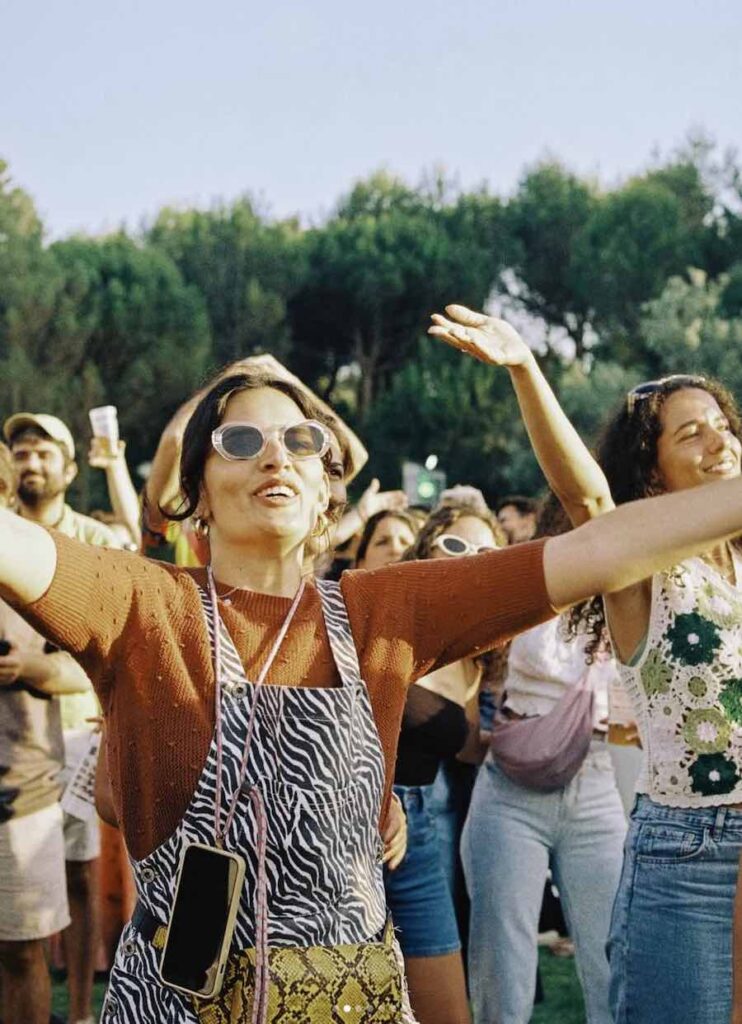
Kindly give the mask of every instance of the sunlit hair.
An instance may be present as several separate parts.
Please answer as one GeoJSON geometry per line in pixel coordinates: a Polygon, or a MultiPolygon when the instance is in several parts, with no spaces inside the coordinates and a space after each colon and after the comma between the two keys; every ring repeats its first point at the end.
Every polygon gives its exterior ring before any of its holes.
{"type": "Polygon", "coordinates": [[[505,547],[507,543],[507,539],[494,514],[490,511],[484,512],[464,503],[439,507],[430,514],[419,533],[415,542],[403,557],[404,561],[427,559],[432,557],[434,543],[437,538],[445,533],[458,520],[466,517],[478,519],[489,527],[498,546],[505,547]]]}
{"type": "MultiPolygon", "coordinates": [[[[618,504],[662,493],[663,489],[659,477],[657,462],[658,441],[662,433],[662,410],[669,396],[679,391],[689,389],[688,380],[683,378],[676,380],[670,379],[659,389],[635,402],[633,409],[630,413],[625,401],[607,424],[598,445],[597,458],[606,476],[614,502],[618,504]]],[[[718,381],[700,378],[692,385],[693,389],[706,391],[717,403],[722,413],[727,418],[733,435],[742,441],[742,428],[739,411],[731,393],[718,381]]]]}
{"type": "MultiPolygon", "coordinates": [[[[705,391],[716,401],[734,436],[742,442],[742,424],[738,407],[732,395],[719,381],[700,377],[689,386],[688,379],[670,379],[655,391],[635,401],[631,410],[625,399],[605,427],[597,447],[597,459],[605,474],[613,500],[618,505],[630,501],[664,494],[658,467],[658,443],[663,430],[662,411],[669,396],[680,391],[692,389],[705,391]]],[[[605,635],[606,622],[602,598],[597,597],[572,608],[569,614],[569,633],[585,632],[592,636],[586,650],[591,658],[599,648],[605,635]]]]}
{"type": "Polygon", "coordinates": [[[11,453],[9,449],[4,443],[0,442],[0,505],[4,507],[8,507],[12,505],[15,499],[17,484],[17,473],[14,461],[11,453]]]}
{"type": "MultiPolygon", "coordinates": [[[[326,422],[326,416],[303,390],[290,382],[264,373],[241,372],[219,378],[207,389],[190,418],[184,433],[180,463],[180,479],[181,501],[176,509],[160,509],[170,519],[181,521],[194,515],[198,507],[203,485],[206,462],[212,451],[211,433],[222,423],[229,399],[235,395],[245,391],[268,388],[283,394],[292,400],[306,418],[326,422]]],[[[322,459],[326,465],[330,455],[329,451],[322,459]]]]}
{"type": "Polygon", "coordinates": [[[355,566],[359,565],[364,559],[373,536],[378,526],[388,518],[395,519],[407,525],[414,537],[418,535],[419,526],[414,517],[404,510],[383,510],[370,516],[365,525],[356,551],[355,566]]]}

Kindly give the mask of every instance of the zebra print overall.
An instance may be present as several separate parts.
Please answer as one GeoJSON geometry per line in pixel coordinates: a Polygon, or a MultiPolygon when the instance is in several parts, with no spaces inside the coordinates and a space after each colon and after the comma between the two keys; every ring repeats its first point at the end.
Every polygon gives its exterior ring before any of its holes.
{"type": "MultiPolygon", "coordinates": [[[[232,944],[233,951],[255,946],[256,843],[257,823],[247,789],[257,783],[262,794],[267,820],[268,940],[272,947],[351,944],[377,936],[386,920],[378,823],[384,779],[383,756],[339,584],[316,580],[331,649],[343,686],[336,688],[262,686],[256,712],[243,792],[223,846],[242,854],[246,861],[246,876],[232,944]]],[[[112,970],[101,1021],[109,1024],[199,1024],[188,997],[159,983],[157,951],[129,923],[123,931],[112,970]]],[[[216,733],[190,804],[174,833],[150,855],[132,863],[140,902],[162,923],[169,921],[182,849],[190,842],[214,844],[216,733]]],[[[247,680],[238,654],[221,617],[217,615],[221,641],[222,729],[222,802],[226,808],[235,794],[251,708],[258,690],[247,680]]],[[[212,650],[215,616],[208,593],[200,591],[212,650]]],[[[405,991],[401,1024],[415,1024],[405,991]]]]}

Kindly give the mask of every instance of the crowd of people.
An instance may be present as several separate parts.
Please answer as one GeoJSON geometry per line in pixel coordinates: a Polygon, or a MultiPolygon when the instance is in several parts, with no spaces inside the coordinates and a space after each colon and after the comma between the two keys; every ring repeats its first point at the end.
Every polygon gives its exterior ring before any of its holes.
{"type": "Polygon", "coordinates": [[[143,493],[136,493],[118,437],[94,435],[87,460],[106,475],[112,514],[90,519],[65,502],[77,470],[75,442],[63,421],[47,413],[14,412],[4,423],[0,462],[0,1001],[3,1024],[47,1024],[51,1015],[50,957],[65,960],[71,1024],[91,1024],[93,980],[104,936],[116,935],[101,1020],[129,1024],[295,1023],[528,1024],[539,989],[538,941],[556,889],[590,1024],[720,1024],[733,1018],[734,907],[742,833],[742,426],[733,398],[719,382],[684,374],[639,384],[608,421],[595,458],[566,418],[528,346],[507,323],[454,306],[434,317],[430,335],[510,375],[529,436],[550,490],[543,500],[508,494],[489,507],[481,492],[461,482],[424,510],[374,480],[352,506],[347,489],[369,455],[346,423],[270,356],[248,358],[228,367],[178,410],[159,440],[143,493]],[[226,898],[202,875],[185,890],[189,848],[238,866],[231,912],[216,913],[226,898]],[[120,870],[119,921],[111,926],[102,899],[101,838],[120,870]],[[177,933],[187,893],[213,941],[177,933]],[[619,700],[632,706],[629,725],[614,714],[619,700]]]}

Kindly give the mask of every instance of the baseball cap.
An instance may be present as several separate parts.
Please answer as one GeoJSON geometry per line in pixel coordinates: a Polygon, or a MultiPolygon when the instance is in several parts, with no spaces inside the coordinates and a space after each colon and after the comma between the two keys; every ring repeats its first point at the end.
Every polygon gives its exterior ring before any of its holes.
{"type": "Polygon", "coordinates": [[[3,434],[7,442],[11,444],[14,437],[26,428],[35,427],[39,429],[49,437],[61,445],[71,460],[75,460],[75,448],[72,436],[67,426],[58,418],[50,414],[21,412],[13,415],[6,420],[3,427],[3,434]]]}

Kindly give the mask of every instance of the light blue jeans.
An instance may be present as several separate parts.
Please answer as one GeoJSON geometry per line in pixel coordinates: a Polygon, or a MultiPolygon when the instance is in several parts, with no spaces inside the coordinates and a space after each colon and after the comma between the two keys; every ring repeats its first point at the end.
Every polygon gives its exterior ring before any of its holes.
{"type": "Polygon", "coordinates": [[[537,932],[544,887],[549,866],[559,891],[565,916],[576,947],[576,964],[584,996],[588,1024],[613,1024],[609,1006],[609,969],[605,950],[613,902],[620,877],[626,821],[605,743],[593,743],[580,771],[565,788],[546,794],[512,783],[488,756],[478,776],[462,840],[462,857],[471,903],[471,921],[469,941],[469,981],[475,1024],[528,1024],[533,1008],[537,968],[537,932]]]}
{"type": "Polygon", "coordinates": [[[668,808],[640,795],[632,813],[626,844],[625,860],[611,926],[609,953],[611,973],[611,1002],[616,1024],[728,1024],[732,1010],[732,931],[735,893],[742,842],[742,811],[723,808],[668,808]]]}

